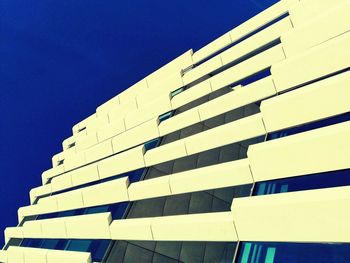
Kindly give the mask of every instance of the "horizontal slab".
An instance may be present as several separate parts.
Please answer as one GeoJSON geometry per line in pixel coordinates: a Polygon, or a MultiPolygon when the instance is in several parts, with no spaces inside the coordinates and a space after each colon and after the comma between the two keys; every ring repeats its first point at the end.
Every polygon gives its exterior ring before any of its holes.
{"type": "Polygon", "coordinates": [[[47,256],[47,262],[50,263],[59,263],[63,262],[72,263],[92,263],[91,254],[87,252],[83,252],[67,251],[49,250],[47,256]]]}
{"type": "Polygon", "coordinates": [[[120,119],[125,117],[126,114],[132,111],[134,111],[138,109],[137,103],[135,98],[131,98],[123,103],[119,106],[115,108],[108,113],[109,119],[110,124],[118,124],[120,123],[120,119]]]}
{"type": "Polygon", "coordinates": [[[293,28],[289,16],[283,19],[260,31],[248,38],[226,50],[220,54],[222,61],[223,65],[226,65],[239,59],[255,51],[280,38],[283,33],[287,32],[293,28]]]}
{"type": "Polygon", "coordinates": [[[72,182],[71,173],[66,173],[61,175],[60,175],[53,178],[51,182],[51,186],[52,192],[55,192],[72,187],[73,186],[72,182]]]}
{"type": "Polygon", "coordinates": [[[277,45],[248,59],[212,77],[210,80],[212,86],[212,90],[217,90],[230,85],[236,82],[244,79],[258,72],[268,68],[275,63],[285,59],[285,56],[283,50],[282,45],[277,45]]]}
{"type": "Polygon", "coordinates": [[[95,113],[87,117],[73,126],[72,131],[73,129],[73,134],[77,134],[81,132],[81,130],[84,130],[84,134],[85,133],[87,129],[86,130],[87,126],[88,126],[95,121],[96,121],[97,116],[95,113]]]}
{"type": "Polygon", "coordinates": [[[114,175],[120,174],[141,168],[145,167],[144,158],[144,146],[142,145],[112,156],[106,159],[104,159],[98,162],[98,166],[100,178],[105,178],[110,177],[114,175]]]}
{"type": "Polygon", "coordinates": [[[60,174],[64,173],[65,170],[64,165],[59,165],[43,172],[42,175],[42,180],[43,184],[46,184],[50,178],[52,178],[60,174]]]}
{"type": "Polygon", "coordinates": [[[223,64],[220,55],[214,57],[202,64],[187,72],[183,77],[184,85],[186,85],[197,80],[206,75],[216,70],[222,66],[223,64]]]}
{"type": "Polygon", "coordinates": [[[75,144],[76,150],[77,153],[85,150],[98,143],[97,135],[96,132],[92,132],[88,134],[87,135],[76,140],[75,144]]]}
{"type": "Polygon", "coordinates": [[[97,166],[96,164],[90,164],[92,165],[88,165],[79,169],[73,170],[75,171],[70,172],[71,174],[72,185],[75,186],[81,185],[86,183],[91,182],[98,180],[99,180],[99,175],[98,171],[97,166]]]}
{"type": "Polygon", "coordinates": [[[114,240],[153,240],[153,237],[151,227],[152,218],[139,218],[135,219],[115,220],[111,223],[110,227],[111,237],[114,240]]]}
{"type": "Polygon", "coordinates": [[[51,184],[48,184],[44,185],[34,188],[30,190],[30,200],[31,204],[33,204],[36,198],[40,196],[45,195],[51,194],[52,190],[51,188],[51,184]]]}
{"type": "Polygon", "coordinates": [[[165,135],[182,129],[195,123],[196,123],[200,122],[200,118],[198,112],[198,107],[191,109],[167,119],[159,124],[159,128],[160,136],[164,136],[165,135]]]}
{"type": "Polygon", "coordinates": [[[69,219],[65,218],[65,222],[67,235],[68,238],[94,239],[110,239],[110,235],[109,226],[112,220],[111,213],[96,213],[98,214],[83,215],[70,217],[69,219]]]}
{"type": "Polygon", "coordinates": [[[4,250],[0,250],[0,262],[7,263],[7,254],[8,252],[4,250]]]}
{"type": "MultiPolygon", "coordinates": [[[[82,190],[80,189],[76,189],[78,190],[75,190],[53,196],[49,198],[55,198],[57,201],[57,207],[58,207],[57,211],[61,211],[75,209],[79,208],[84,207],[84,204],[82,196],[82,190]]],[[[39,200],[39,204],[41,204],[40,201],[47,199],[47,197],[39,200]]]]}
{"type": "Polygon", "coordinates": [[[101,142],[111,138],[125,131],[126,130],[123,116],[117,115],[120,118],[115,118],[112,122],[104,126],[101,126],[97,131],[97,135],[99,142],[101,142]]]}
{"type": "Polygon", "coordinates": [[[129,186],[128,191],[130,201],[145,199],[156,197],[166,196],[171,194],[169,182],[169,176],[164,176],[156,178],[144,180],[134,183],[129,186]]]}
{"type": "Polygon", "coordinates": [[[169,111],[171,111],[172,107],[170,101],[170,97],[169,93],[165,93],[167,94],[162,94],[158,96],[151,102],[135,111],[130,112],[126,115],[125,120],[126,129],[130,129],[142,123],[157,117],[160,115],[169,111]]]}
{"type": "Polygon", "coordinates": [[[228,33],[225,34],[216,39],[197,51],[193,54],[193,58],[194,64],[198,63],[204,59],[208,57],[218,51],[231,44],[232,42],[229,31],[228,33]]]}
{"type": "Polygon", "coordinates": [[[148,85],[148,86],[151,90],[156,89],[162,89],[167,88],[167,84],[172,84],[167,81],[170,75],[170,82],[174,82],[171,80],[172,76],[176,75],[180,77],[181,77],[181,70],[186,68],[192,65],[193,63],[192,58],[192,54],[193,54],[192,50],[188,50],[159,69],[147,76],[146,78],[148,85]]]}
{"type": "Polygon", "coordinates": [[[86,161],[84,152],[79,152],[75,154],[65,158],[64,167],[65,165],[65,170],[68,171],[84,165],[86,164],[86,161]]]}
{"type": "Polygon", "coordinates": [[[68,239],[110,239],[110,235],[109,226],[112,220],[111,213],[100,213],[84,215],[73,216],[69,216],[58,218],[38,220],[26,221],[22,227],[17,229],[21,229],[24,237],[29,238],[40,238],[49,239],[53,238],[68,239]],[[48,228],[51,227],[52,229],[48,228]]]}
{"type": "MultiPolygon", "coordinates": [[[[287,57],[295,56],[299,53],[318,45],[344,33],[350,30],[350,22],[348,18],[348,15],[350,11],[350,3],[347,1],[317,1],[317,3],[313,6],[320,6],[319,2],[327,2],[331,7],[325,10],[320,14],[311,19],[306,23],[297,28],[286,33],[282,38],[283,47],[287,57]]],[[[300,5],[303,5],[302,1],[300,5]]]]}
{"type": "Polygon", "coordinates": [[[297,0],[284,0],[280,1],[263,11],[247,21],[238,26],[230,31],[231,40],[234,42],[247,35],[262,27],[288,12],[293,5],[294,5],[300,2],[297,0]]]}
{"type": "Polygon", "coordinates": [[[84,151],[84,152],[86,163],[90,163],[95,161],[109,156],[113,154],[114,153],[111,139],[108,139],[104,141],[99,143],[100,144],[95,145],[88,149],[84,151]]]}
{"type": "Polygon", "coordinates": [[[347,1],[348,0],[335,0],[331,1],[327,0],[309,0],[305,1],[301,1],[296,4],[289,7],[289,13],[294,25],[297,28],[306,24],[315,18],[326,12],[331,9],[347,1]]]}
{"type": "Polygon", "coordinates": [[[118,96],[116,96],[112,98],[98,107],[97,106],[96,113],[98,117],[109,114],[107,113],[120,105],[120,101],[118,96]]]}
{"type": "Polygon", "coordinates": [[[178,94],[172,98],[171,99],[172,109],[176,109],[191,102],[208,94],[212,92],[210,80],[205,80],[189,88],[178,94]]]}
{"type": "Polygon", "coordinates": [[[237,241],[237,237],[234,226],[231,212],[224,212],[220,213],[194,214],[188,215],[168,216],[148,218],[143,218],[119,220],[113,221],[111,225],[111,235],[112,239],[121,240],[145,240],[168,241],[237,241]]]}
{"type": "Polygon", "coordinates": [[[144,78],[131,86],[120,93],[118,94],[119,100],[121,105],[124,105],[133,100],[135,100],[137,95],[144,90],[147,90],[148,88],[147,80],[144,78]]]}
{"type": "Polygon", "coordinates": [[[128,193],[127,189],[129,184],[128,176],[114,180],[83,188],[82,189],[83,202],[86,207],[115,203],[127,201],[129,200],[128,193]]]}
{"type": "Polygon", "coordinates": [[[208,119],[219,115],[255,102],[274,95],[277,94],[271,77],[267,77],[240,88],[236,89],[231,92],[201,105],[197,107],[200,116],[201,122],[208,119]]]}
{"type": "Polygon", "coordinates": [[[350,83],[350,71],[342,74],[329,78],[290,92],[282,94],[282,95],[263,101],[260,108],[263,116],[265,126],[268,132],[276,131],[314,121],[323,119],[350,111],[350,91],[349,87],[350,83]]]}
{"type": "Polygon", "coordinates": [[[233,221],[232,214],[229,212],[222,212],[220,213],[194,214],[189,215],[167,216],[157,218],[153,218],[151,225],[154,240],[171,241],[177,240],[188,241],[238,241],[233,221]]]}
{"type": "Polygon", "coordinates": [[[60,162],[64,160],[65,157],[63,152],[59,152],[61,153],[55,154],[52,158],[52,165],[53,167],[58,166],[60,162]]]}
{"type": "Polygon", "coordinates": [[[64,262],[71,263],[92,263],[91,255],[87,252],[81,252],[58,250],[54,250],[37,248],[25,247],[10,246],[6,252],[7,254],[7,261],[3,261],[6,263],[60,263],[64,262]]]}
{"type": "Polygon", "coordinates": [[[74,135],[64,140],[62,143],[63,150],[68,150],[66,149],[70,148],[71,145],[75,143],[76,139],[76,138],[74,135]]]}
{"type": "Polygon", "coordinates": [[[58,204],[56,196],[47,196],[49,197],[44,197],[39,199],[37,204],[42,207],[46,209],[48,211],[56,211],[58,208],[58,204]]]}
{"type": "Polygon", "coordinates": [[[253,176],[255,181],[262,181],[316,173],[350,168],[350,163],[348,159],[350,155],[350,121],[297,134],[274,140],[252,145],[248,148],[248,156],[253,176]]]}
{"type": "Polygon", "coordinates": [[[146,166],[148,167],[153,165],[182,157],[187,155],[185,144],[183,140],[179,140],[153,149],[147,151],[144,156],[146,166]]]}
{"type": "Polygon", "coordinates": [[[287,0],[285,1],[280,1],[238,26],[233,29],[229,32],[218,38],[204,47],[197,51],[193,55],[193,60],[195,64],[198,63],[218,51],[226,47],[232,43],[244,37],[258,29],[264,26],[284,14],[286,14],[291,6],[300,2],[297,0],[287,0]]]}
{"type": "Polygon", "coordinates": [[[23,238],[23,234],[22,227],[6,227],[4,233],[5,237],[5,241],[6,243],[8,242],[10,238],[23,238]]]}
{"type": "Polygon", "coordinates": [[[266,132],[262,120],[261,114],[256,114],[254,115],[237,120],[211,129],[185,138],[184,140],[185,142],[187,153],[189,155],[197,153],[211,149],[219,147],[233,143],[256,137],[266,134],[266,132]]]}
{"type": "Polygon", "coordinates": [[[271,77],[266,77],[266,78],[259,80],[248,85],[242,89],[235,89],[235,91],[224,95],[179,114],[172,117],[160,123],[159,126],[160,135],[163,136],[191,125],[208,119],[238,108],[274,95],[277,94],[271,77]]]}
{"type": "Polygon", "coordinates": [[[249,184],[253,183],[252,177],[250,171],[248,159],[243,159],[237,161],[229,162],[208,166],[202,168],[190,170],[170,175],[170,181],[169,181],[172,194],[178,194],[221,188],[239,185],[249,184]]]}
{"type": "Polygon", "coordinates": [[[238,236],[241,241],[288,242],[349,242],[350,227],[348,223],[350,219],[350,215],[348,212],[350,197],[350,186],[339,187],[305,191],[241,198],[236,198],[232,205],[232,212],[238,236]]]}
{"type": "Polygon", "coordinates": [[[350,31],[338,37],[332,39],[326,42],[304,52],[296,56],[287,59],[271,66],[271,72],[277,91],[281,92],[289,89],[298,86],[339,71],[349,67],[350,55],[350,51],[348,47],[350,44],[350,31]]]}
{"type": "Polygon", "coordinates": [[[55,238],[59,239],[64,237],[65,239],[67,236],[67,234],[65,222],[66,221],[61,218],[53,218],[55,219],[40,220],[40,222],[38,220],[33,222],[39,222],[38,224],[40,224],[42,232],[42,237],[46,237],[55,238]]]}
{"type": "Polygon", "coordinates": [[[114,152],[117,153],[127,149],[146,142],[159,137],[158,125],[159,121],[157,117],[152,119],[122,133],[116,136],[112,139],[112,143],[114,152]]]}
{"type": "Polygon", "coordinates": [[[36,204],[34,205],[32,205],[21,207],[18,209],[18,223],[19,223],[23,220],[25,216],[38,215],[43,214],[52,213],[57,211],[57,206],[55,207],[51,207],[46,205],[42,205],[36,204]]]}

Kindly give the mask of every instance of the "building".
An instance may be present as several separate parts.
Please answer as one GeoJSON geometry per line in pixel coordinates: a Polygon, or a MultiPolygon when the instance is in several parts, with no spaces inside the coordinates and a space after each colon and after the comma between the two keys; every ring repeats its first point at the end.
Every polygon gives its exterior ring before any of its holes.
{"type": "Polygon", "coordinates": [[[96,109],[95,113],[74,126],[72,136],[63,141],[63,151],[52,157],[52,168],[42,174],[42,185],[30,191],[31,205],[18,209],[18,225],[5,230],[6,245],[0,252],[0,262],[12,263],[101,262],[225,262],[254,263],[317,262],[338,263],[350,261],[350,40],[350,2],[346,0],[282,0],[274,5],[195,52],[188,51],[96,109]]]}

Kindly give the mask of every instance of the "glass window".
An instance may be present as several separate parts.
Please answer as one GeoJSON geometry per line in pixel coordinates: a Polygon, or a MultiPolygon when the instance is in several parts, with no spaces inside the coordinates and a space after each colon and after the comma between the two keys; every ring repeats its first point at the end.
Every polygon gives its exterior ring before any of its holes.
{"type": "Polygon", "coordinates": [[[332,187],[345,186],[350,185],[350,168],[345,170],[333,171],[329,172],[321,173],[310,175],[300,176],[283,179],[274,180],[256,183],[254,188],[253,195],[263,195],[279,193],[288,192],[307,190],[318,189],[332,187]]]}
{"type": "Polygon", "coordinates": [[[180,88],[170,93],[172,94],[170,96],[171,98],[184,91],[184,90],[183,86],[182,88],[180,88]]]}
{"type": "Polygon", "coordinates": [[[84,214],[91,214],[100,213],[107,212],[109,210],[109,206],[107,205],[101,205],[103,206],[99,206],[87,208],[85,209],[84,214]]]}
{"type": "Polygon", "coordinates": [[[275,132],[268,134],[267,139],[268,140],[272,140],[283,137],[315,129],[335,124],[343,122],[348,121],[350,120],[350,112],[333,117],[332,117],[322,120],[313,122],[303,125],[287,129],[281,131],[275,132]]]}
{"type": "Polygon", "coordinates": [[[74,240],[69,240],[65,248],[65,250],[72,251],[76,251],[85,252],[90,251],[90,247],[92,242],[91,240],[81,240],[78,239],[74,240]]]}
{"type": "Polygon", "coordinates": [[[157,147],[160,140],[159,139],[156,139],[152,140],[148,142],[147,142],[144,144],[145,148],[146,152],[147,151],[156,147],[157,147]]]}
{"type": "Polygon", "coordinates": [[[34,239],[30,238],[27,238],[23,239],[23,240],[21,244],[22,247],[26,247],[41,248],[41,245],[43,240],[41,239],[34,239]]]}
{"type": "Polygon", "coordinates": [[[42,241],[42,243],[41,248],[52,249],[57,249],[55,248],[59,245],[57,244],[61,241],[58,239],[46,239],[42,241]]]}
{"type": "Polygon", "coordinates": [[[127,175],[129,178],[129,182],[131,183],[135,182],[140,181],[141,178],[145,169],[140,169],[127,173],[127,175]]]}
{"type": "Polygon", "coordinates": [[[114,220],[117,219],[122,219],[127,208],[130,202],[121,202],[123,203],[118,203],[110,205],[108,211],[111,212],[113,221],[114,220]]]}
{"type": "Polygon", "coordinates": [[[93,262],[101,262],[111,242],[110,240],[93,240],[91,244],[89,252],[91,253],[93,262]]]}
{"type": "Polygon", "coordinates": [[[350,244],[340,243],[334,243],[330,244],[322,243],[292,243],[270,242],[242,242],[240,245],[235,263],[316,263],[348,263],[350,258],[350,244]]]}

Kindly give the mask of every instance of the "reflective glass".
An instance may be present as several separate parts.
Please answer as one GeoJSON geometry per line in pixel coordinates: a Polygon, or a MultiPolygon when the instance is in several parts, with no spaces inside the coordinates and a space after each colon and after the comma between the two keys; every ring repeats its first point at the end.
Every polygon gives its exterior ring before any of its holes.
{"type": "Polygon", "coordinates": [[[267,139],[268,140],[272,140],[283,137],[315,129],[335,124],[343,122],[348,121],[350,120],[350,112],[333,117],[328,118],[323,120],[313,122],[303,125],[287,129],[281,131],[275,132],[268,134],[267,139]]]}
{"type": "Polygon", "coordinates": [[[317,263],[348,263],[350,258],[350,244],[340,243],[292,243],[270,242],[242,242],[240,245],[235,263],[317,263]]]}
{"type": "Polygon", "coordinates": [[[307,175],[294,177],[283,179],[274,180],[256,183],[254,188],[253,195],[263,195],[279,193],[288,192],[307,190],[326,188],[330,187],[345,186],[350,185],[350,169],[345,169],[347,170],[343,170],[307,175]]]}

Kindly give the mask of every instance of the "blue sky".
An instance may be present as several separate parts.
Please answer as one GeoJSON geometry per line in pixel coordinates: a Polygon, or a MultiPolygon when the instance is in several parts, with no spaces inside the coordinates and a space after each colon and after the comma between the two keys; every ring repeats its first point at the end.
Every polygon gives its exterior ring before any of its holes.
{"type": "Polygon", "coordinates": [[[1,0],[0,5],[0,140],[0,180],[0,245],[3,244],[3,231],[5,226],[17,226],[17,208],[29,204],[29,189],[40,185],[42,172],[51,167],[51,157],[62,150],[61,144],[63,140],[71,135],[71,128],[74,124],[93,113],[98,106],[182,53],[192,48],[196,50],[276,2],[278,0],[233,0],[211,1],[205,0],[177,1],[143,0],[136,1],[102,0],[69,0],[65,1],[49,0],[28,1],[24,0],[1,0]]]}

